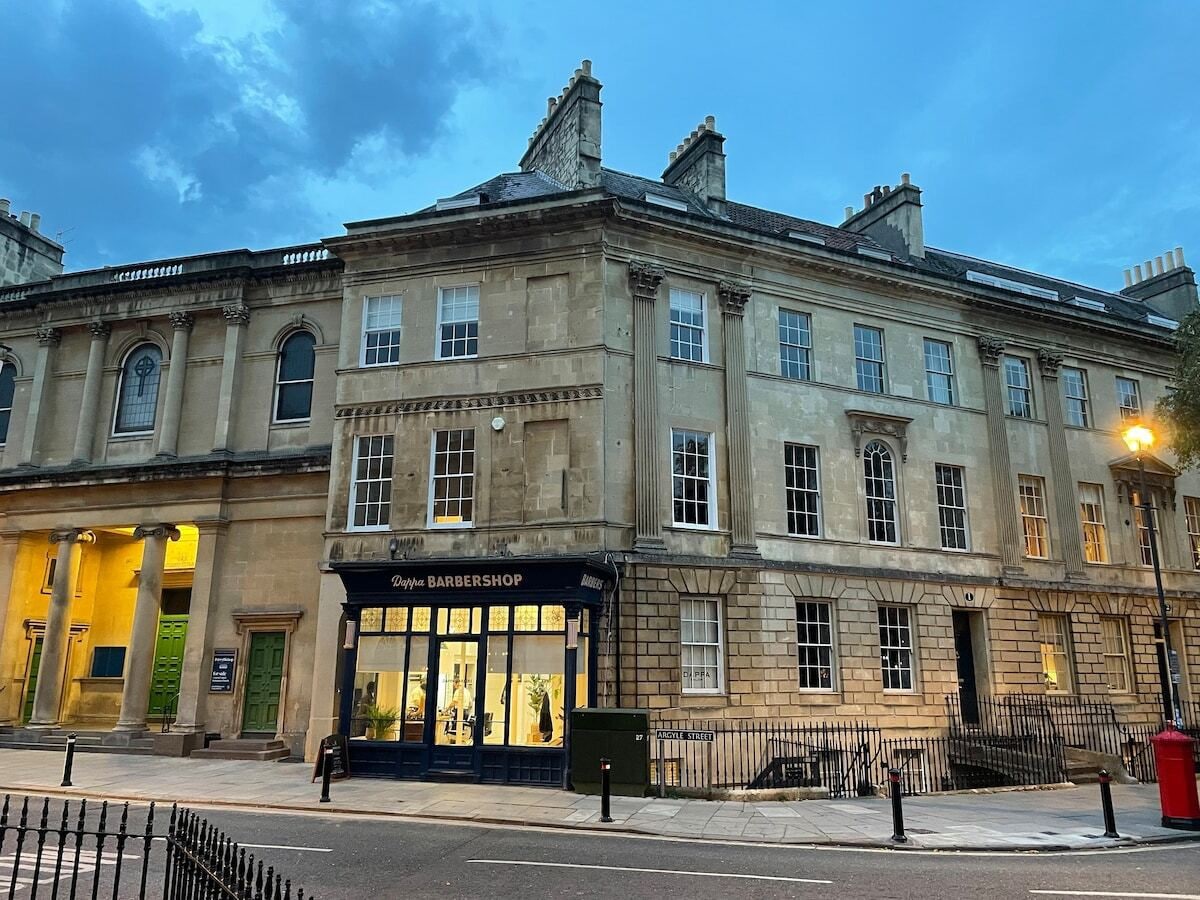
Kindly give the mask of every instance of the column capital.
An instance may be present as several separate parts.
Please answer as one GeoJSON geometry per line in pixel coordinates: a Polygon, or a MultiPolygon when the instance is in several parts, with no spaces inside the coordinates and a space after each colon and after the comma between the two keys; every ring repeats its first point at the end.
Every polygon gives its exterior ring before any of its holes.
{"type": "Polygon", "coordinates": [[[169,314],[169,319],[174,330],[179,331],[179,330],[190,331],[194,325],[195,319],[193,314],[186,312],[177,311],[169,314]]]}
{"type": "Polygon", "coordinates": [[[222,306],[222,312],[228,326],[243,326],[248,324],[250,317],[250,310],[245,304],[239,303],[222,306]]]}
{"type": "Polygon", "coordinates": [[[36,333],[37,341],[40,346],[57,346],[61,340],[61,331],[53,327],[39,327],[36,333]]]}
{"type": "Polygon", "coordinates": [[[99,339],[105,339],[111,334],[111,326],[108,322],[98,321],[89,322],[87,326],[94,340],[99,339]]]}
{"type": "Polygon", "coordinates": [[[139,540],[151,537],[162,538],[166,538],[174,541],[178,541],[180,537],[180,532],[173,524],[165,524],[145,525],[136,527],[134,531],[134,538],[139,540]]]}
{"type": "Polygon", "coordinates": [[[999,359],[1007,345],[1005,341],[990,335],[982,335],[978,337],[978,345],[983,365],[999,366],[999,359]]]}
{"type": "Polygon", "coordinates": [[[1041,373],[1044,378],[1057,378],[1061,366],[1064,358],[1063,354],[1054,352],[1047,349],[1043,348],[1038,350],[1038,360],[1041,373]]]}
{"type": "Polygon", "coordinates": [[[658,288],[665,277],[665,269],[661,266],[638,260],[630,260],[629,265],[629,277],[632,290],[635,298],[652,302],[656,301],[658,288]]]}
{"type": "Polygon", "coordinates": [[[83,544],[87,544],[94,543],[96,539],[93,532],[81,529],[59,529],[50,531],[49,540],[49,544],[57,544],[67,542],[75,542],[83,544]]]}
{"type": "Polygon", "coordinates": [[[719,301],[724,314],[732,316],[742,316],[746,305],[750,299],[752,291],[749,285],[733,281],[720,281],[718,288],[719,301]]]}

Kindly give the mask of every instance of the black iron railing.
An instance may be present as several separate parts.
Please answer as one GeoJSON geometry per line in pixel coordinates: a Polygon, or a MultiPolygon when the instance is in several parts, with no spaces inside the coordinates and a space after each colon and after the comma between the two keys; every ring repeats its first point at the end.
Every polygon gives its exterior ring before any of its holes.
{"type": "Polygon", "coordinates": [[[177,709],[180,698],[180,693],[176,692],[174,695],[164,702],[160,710],[161,718],[161,733],[165,734],[170,733],[172,727],[176,719],[177,713],[177,709]]]}
{"type": "MultiPolygon", "coordinates": [[[[156,834],[156,806],[151,802],[142,822],[136,807],[131,818],[131,805],[5,796],[0,807],[0,897],[36,900],[40,896],[55,900],[139,898],[245,900],[292,900],[291,882],[190,810],[174,807],[166,834],[156,834]],[[162,851],[157,867],[153,855],[162,851]]],[[[296,889],[295,900],[305,899],[304,890],[296,889]]]]}
{"type": "Polygon", "coordinates": [[[950,695],[946,700],[951,735],[974,735],[994,737],[1035,737],[1045,740],[1058,739],[1064,747],[1078,748],[1119,756],[1124,742],[1124,728],[1111,704],[1103,701],[1091,701],[1072,696],[1013,694],[978,700],[978,716],[964,717],[958,696],[950,695]]]}

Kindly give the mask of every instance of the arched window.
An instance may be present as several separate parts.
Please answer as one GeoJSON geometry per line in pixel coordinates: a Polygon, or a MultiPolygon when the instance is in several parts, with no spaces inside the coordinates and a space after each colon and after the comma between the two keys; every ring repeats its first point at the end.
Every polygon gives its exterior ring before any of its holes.
{"type": "Polygon", "coordinates": [[[14,400],[16,369],[11,362],[0,363],[0,447],[6,443],[14,400]]]}
{"type": "Polygon", "coordinates": [[[114,434],[146,433],[154,431],[159,386],[161,377],[161,352],[157,346],[147,343],[135,347],[127,356],[121,370],[114,434]]]}
{"type": "Polygon", "coordinates": [[[278,354],[274,420],[278,423],[310,419],[315,365],[315,338],[310,332],[300,331],[288,337],[283,343],[278,354]]]}
{"type": "Polygon", "coordinates": [[[892,453],[886,445],[878,441],[870,441],[863,451],[868,537],[871,542],[898,543],[896,490],[894,459],[892,453]]]}

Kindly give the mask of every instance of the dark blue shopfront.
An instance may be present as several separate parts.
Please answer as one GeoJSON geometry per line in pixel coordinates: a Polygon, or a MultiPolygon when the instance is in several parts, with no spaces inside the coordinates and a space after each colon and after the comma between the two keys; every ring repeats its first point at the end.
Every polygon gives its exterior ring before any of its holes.
{"type": "Polygon", "coordinates": [[[587,556],[472,560],[338,562],[332,565],[346,586],[346,627],[341,671],[340,732],[347,737],[352,771],[358,775],[563,785],[569,740],[569,710],[590,705],[595,696],[598,627],[605,600],[616,579],[612,566],[587,556]]]}

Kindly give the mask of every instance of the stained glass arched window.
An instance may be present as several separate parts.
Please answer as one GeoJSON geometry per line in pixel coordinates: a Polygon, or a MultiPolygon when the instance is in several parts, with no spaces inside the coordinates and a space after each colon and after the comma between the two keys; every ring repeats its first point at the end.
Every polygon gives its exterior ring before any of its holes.
{"type": "Polygon", "coordinates": [[[315,367],[315,338],[310,332],[298,331],[287,338],[282,344],[278,355],[277,368],[276,397],[274,415],[275,422],[283,422],[310,419],[315,367]]]}
{"type": "Polygon", "coordinates": [[[157,346],[147,343],[135,347],[127,356],[121,370],[117,410],[114,427],[114,434],[146,433],[154,431],[159,386],[161,378],[162,353],[157,346]]]}
{"type": "Polygon", "coordinates": [[[0,364],[0,445],[6,444],[15,393],[15,386],[16,368],[12,363],[4,362],[0,364]]]}
{"type": "Polygon", "coordinates": [[[888,543],[898,543],[896,489],[894,458],[890,449],[880,441],[870,441],[863,450],[868,539],[873,542],[888,543]]]}

